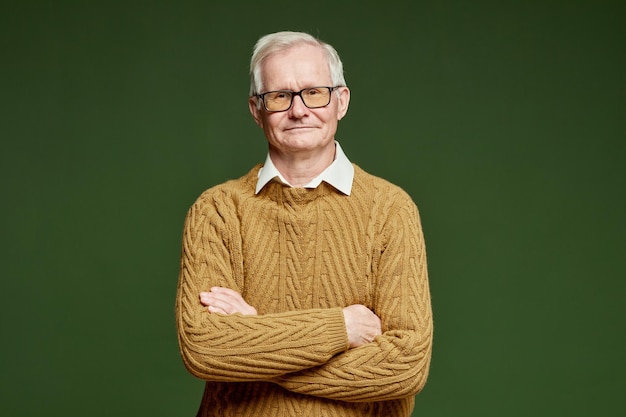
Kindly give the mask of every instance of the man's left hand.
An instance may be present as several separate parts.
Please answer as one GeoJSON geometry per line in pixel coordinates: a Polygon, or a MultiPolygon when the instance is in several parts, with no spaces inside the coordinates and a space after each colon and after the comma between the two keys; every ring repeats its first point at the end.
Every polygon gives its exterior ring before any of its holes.
{"type": "Polygon", "coordinates": [[[208,292],[200,292],[200,300],[202,304],[208,307],[208,311],[212,313],[231,314],[240,313],[244,315],[257,315],[256,309],[248,304],[239,293],[231,289],[222,287],[214,287],[208,292]]]}

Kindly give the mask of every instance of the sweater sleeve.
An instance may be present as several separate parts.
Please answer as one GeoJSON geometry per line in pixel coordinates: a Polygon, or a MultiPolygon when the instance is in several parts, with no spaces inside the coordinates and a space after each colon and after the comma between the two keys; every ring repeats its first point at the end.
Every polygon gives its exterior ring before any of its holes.
{"type": "Polygon", "coordinates": [[[383,332],[374,342],[339,354],[323,365],[277,378],[273,381],[293,392],[351,402],[383,401],[412,396],[419,392],[425,384],[428,374],[431,355],[433,326],[424,241],[418,211],[411,200],[400,207],[384,226],[379,243],[375,249],[373,270],[374,278],[372,309],[381,319],[383,332]]]}
{"type": "Polygon", "coordinates": [[[216,210],[212,204],[196,202],[188,212],[184,225],[181,264],[176,301],[176,315],[179,346],[183,361],[188,370],[197,377],[209,381],[254,381],[267,380],[324,364],[332,357],[348,348],[347,336],[341,308],[308,310],[255,316],[211,314],[200,302],[199,293],[215,286],[228,287],[241,293],[242,284],[237,273],[237,260],[230,259],[234,256],[229,246],[233,232],[227,228],[228,222],[223,216],[230,210],[216,210]]]}

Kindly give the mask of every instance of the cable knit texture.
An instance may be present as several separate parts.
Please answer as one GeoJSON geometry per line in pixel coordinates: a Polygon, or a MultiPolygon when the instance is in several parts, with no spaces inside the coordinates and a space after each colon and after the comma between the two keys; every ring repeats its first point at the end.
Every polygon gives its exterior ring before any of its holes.
{"type": "Polygon", "coordinates": [[[176,304],[179,345],[184,364],[193,375],[207,381],[198,416],[310,416],[321,417],[366,416],[405,417],[411,415],[415,396],[425,384],[430,364],[433,329],[425,250],[418,211],[410,197],[397,186],[367,173],[355,165],[355,176],[351,196],[346,196],[324,182],[315,189],[291,188],[274,181],[267,184],[258,195],[254,194],[259,165],[240,179],[229,181],[205,191],[189,209],[184,228],[182,257],[176,304]],[[353,304],[365,304],[381,318],[383,334],[371,343],[349,350],[342,308],[353,304]],[[241,293],[246,301],[258,310],[257,316],[211,314],[199,301],[199,293],[215,286],[228,287],[241,293]]]}

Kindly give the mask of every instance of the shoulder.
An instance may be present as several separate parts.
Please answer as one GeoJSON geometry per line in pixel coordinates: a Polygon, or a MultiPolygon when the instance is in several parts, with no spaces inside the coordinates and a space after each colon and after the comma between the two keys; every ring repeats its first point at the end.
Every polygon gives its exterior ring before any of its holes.
{"type": "Polygon", "coordinates": [[[200,194],[191,207],[192,210],[207,212],[208,211],[221,211],[228,210],[234,206],[239,205],[241,201],[254,197],[255,187],[259,169],[261,165],[257,165],[251,169],[248,173],[239,178],[229,180],[209,188],[200,194]]]}
{"type": "Polygon", "coordinates": [[[364,170],[354,163],[355,173],[353,185],[353,193],[358,197],[373,199],[380,201],[385,201],[389,204],[396,205],[405,205],[414,206],[415,204],[410,195],[403,189],[399,186],[385,179],[369,173],[364,170]]]}
{"type": "Polygon", "coordinates": [[[421,219],[417,205],[409,194],[399,186],[383,178],[368,173],[355,165],[355,180],[353,184],[353,196],[361,203],[368,208],[371,218],[376,226],[381,239],[389,239],[393,234],[397,234],[401,230],[407,230],[411,233],[421,230],[421,219]]]}

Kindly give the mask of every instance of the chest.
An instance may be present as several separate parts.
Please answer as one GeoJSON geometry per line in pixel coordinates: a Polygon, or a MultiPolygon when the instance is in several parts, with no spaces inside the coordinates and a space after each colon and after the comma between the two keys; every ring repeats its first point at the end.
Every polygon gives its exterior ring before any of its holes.
{"type": "Polygon", "coordinates": [[[369,236],[367,220],[348,209],[339,210],[319,204],[308,210],[267,208],[255,213],[248,221],[244,218],[241,224],[241,258],[243,262],[243,287],[247,299],[265,313],[316,308],[341,307],[356,303],[369,304],[372,273],[372,240],[369,236]]]}

